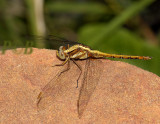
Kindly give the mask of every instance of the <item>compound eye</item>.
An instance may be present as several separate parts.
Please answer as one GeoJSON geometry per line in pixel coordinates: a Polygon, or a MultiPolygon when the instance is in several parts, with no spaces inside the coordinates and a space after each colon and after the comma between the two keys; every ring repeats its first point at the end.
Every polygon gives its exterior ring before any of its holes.
{"type": "Polygon", "coordinates": [[[64,57],[64,53],[63,52],[59,53],[62,54],[60,55],[64,57]]]}
{"type": "Polygon", "coordinates": [[[65,59],[66,58],[64,54],[65,47],[64,46],[60,46],[58,53],[60,55],[58,55],[60,59],[65,59]]]}

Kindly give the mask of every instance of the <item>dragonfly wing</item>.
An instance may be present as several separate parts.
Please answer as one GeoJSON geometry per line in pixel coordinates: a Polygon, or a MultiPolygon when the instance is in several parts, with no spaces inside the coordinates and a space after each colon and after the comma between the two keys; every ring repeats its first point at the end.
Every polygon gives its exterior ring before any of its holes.
{"type": "Polygon", "coordinates": [[[52,49],[58,50],[60,46],[64,46],[67,47],[69,43],[70,47],[71,46],[78,44],[81,44],[75,41],[68,40],[64,38],[52,35],[48,35],[44,37],[42,36],[31,35],[23,37],[26,38],[23,40],[32,41],[36,42],[37,45],[41,44],[42,42],[45,43],[46,43],[46,47],[50,47],[48,48],[52,47],[52,49]]]}
{"type": "Polygon", "coordinates": [[[51,80],[50,81],[42,90],[39,95],[37,99],[38,99],[37,104],[39,110],[43,110],[45,109],[53,103],[56,98],[60,96],[65,92],[67,88],[65,84],[65,80],[66,81],[64,77],[65,77],[65,73],[63,73],[60,75],[61,72],[62,72],[67,69],[63,69],[65,70],[61,71],[51,80]]]}
{"type": "Polygon", "coordinates": [[[87,62],[86,63],[84,72],[84,76],[82,85],[80,91],[78,102],[78,111],[79,117],[80,119],[86,107],[91,96],[94,91],[99,80],[103,70],[103,62],[102,64],[101,60],[95,59],[89,59],[85,61],[87,62]]]}

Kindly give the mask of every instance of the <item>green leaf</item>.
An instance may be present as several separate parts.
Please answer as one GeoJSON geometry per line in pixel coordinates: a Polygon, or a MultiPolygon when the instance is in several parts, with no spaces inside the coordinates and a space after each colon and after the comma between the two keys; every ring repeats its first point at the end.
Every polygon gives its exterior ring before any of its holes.
{"type": "Polygon", "coordinates": [[[112,20],[111,21],[111,22],[104,24],[106,25],[102,24],[104,28],[98,28],[101,24],[96,28],[94,26],[92,29],[92,25],[87,26],[82,29],[82,30],[86,30],[85,33],[86,31],[88,36],[92,35],[92,37],[89,42],[91,42],[91,44],[95,44],[97,42],[102,41],[100,40],[104,38],[102,37],[109,37],[114,34],[114,30],[115,31],[123,25],[126,21],[134,16],[144,9],[146,7],[151,4],[151,3],[155,1],[153,0],[141,0],[141,1],[133,3],[132,6],[130,6],[123,12],[118,16],[117,16],[112,20]],[[94,29],[95,31],[95,35],[90,34],[91,32],[92,34],[94,29]]]}

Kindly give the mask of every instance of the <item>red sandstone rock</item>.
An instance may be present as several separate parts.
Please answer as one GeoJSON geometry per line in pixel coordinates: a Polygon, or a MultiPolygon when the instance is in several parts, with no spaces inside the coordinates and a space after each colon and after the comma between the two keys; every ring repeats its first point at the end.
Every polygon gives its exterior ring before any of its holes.
{"type": "MultiPolygon", "coordinates": [[[[0,55],[0,123],[46,123],[59,124],[57,123],[66,124],[82,124],[95,123],[106,124],[137,123],[135,124],[144,123],[160,123],[160,77],[154,74],[141,69],[137,67],[123,62],[106,60],[102,60],[104,67],[103,73],[94,92],[93,93],[88,103],[87,107],[82,116],[80,120],[78,117],[77,108],[77,102],[79,94],[80,86],[83,77],[82,75],[79,81],[79,88],[76,88],[76,81],[79,73],[79,69],[77,68],[75,64],[71,63],[71,69],[67,72],[62,77],[60,84],[64,86],[63,94],[52,101],[49,99],[46,109],[38,111],[37,106],[37,97],[41,90],[63,67],[50,67],[53,65],[62,62],[56,58],[55,51],[51,50],[41,49],[34,49],[32,54],[28,55],[20,54],[14,54],[11,50],[7,51],[4,55],[0,55]]],[[[82,66],[83,70],[84,70],[85,61],[79,61],[78,63],[82,66]]]]}

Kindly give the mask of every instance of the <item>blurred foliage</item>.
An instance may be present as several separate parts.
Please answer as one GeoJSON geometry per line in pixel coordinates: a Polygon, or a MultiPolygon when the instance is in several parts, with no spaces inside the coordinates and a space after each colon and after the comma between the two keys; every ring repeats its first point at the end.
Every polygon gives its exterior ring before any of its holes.
{"type": "MultiPolygon", "coordinates": [[[[35,36],[30,39],[29,40],[34,39],[34,47],[38,47],[55,48],[55,44],[53,40],[46,40],[43,38],[49,34],[61,36],[73,41],[78,39],[78,41],[87,45],[94,49],[109,53],[118,54],[136,55],[145,56],[150,56],[154,58],[148,61],[142,60],[122,60],[127,62],[135,65],[160,75],[160,50],[159,46],[160,42],[160,1],[158,0],[91,0],[59,0],[55,1],[51,0],[23,0],[25,1],[17,0],[1,0],[0,3],[0,42],[1,47],[5,43],[1,41],[11,41],[14,46],[20,47],[24,47],[28,40],[29,39],[25,36],[35,36]],[[44,36],[41,39],[37,38],[38,35],[44,36]]],[[[113,59],[115,60],[122,61],[117,59],[113,59]]]]}
{"type": "Polygon", "coordinates": [[[49,12],[63,13],[66,12],[64,13],[80,14],[105,14],[107,9],[108,8],[104,5],[96,2],[78,3],[77,5],[77,2],[69,2],[63,1],[65,2],[60,1],[58,2],[54,2],[54,5],[53,2],[49,1],[51,2],[49,2],[46,4],[46,8],[48,11],[49,12]]]}

